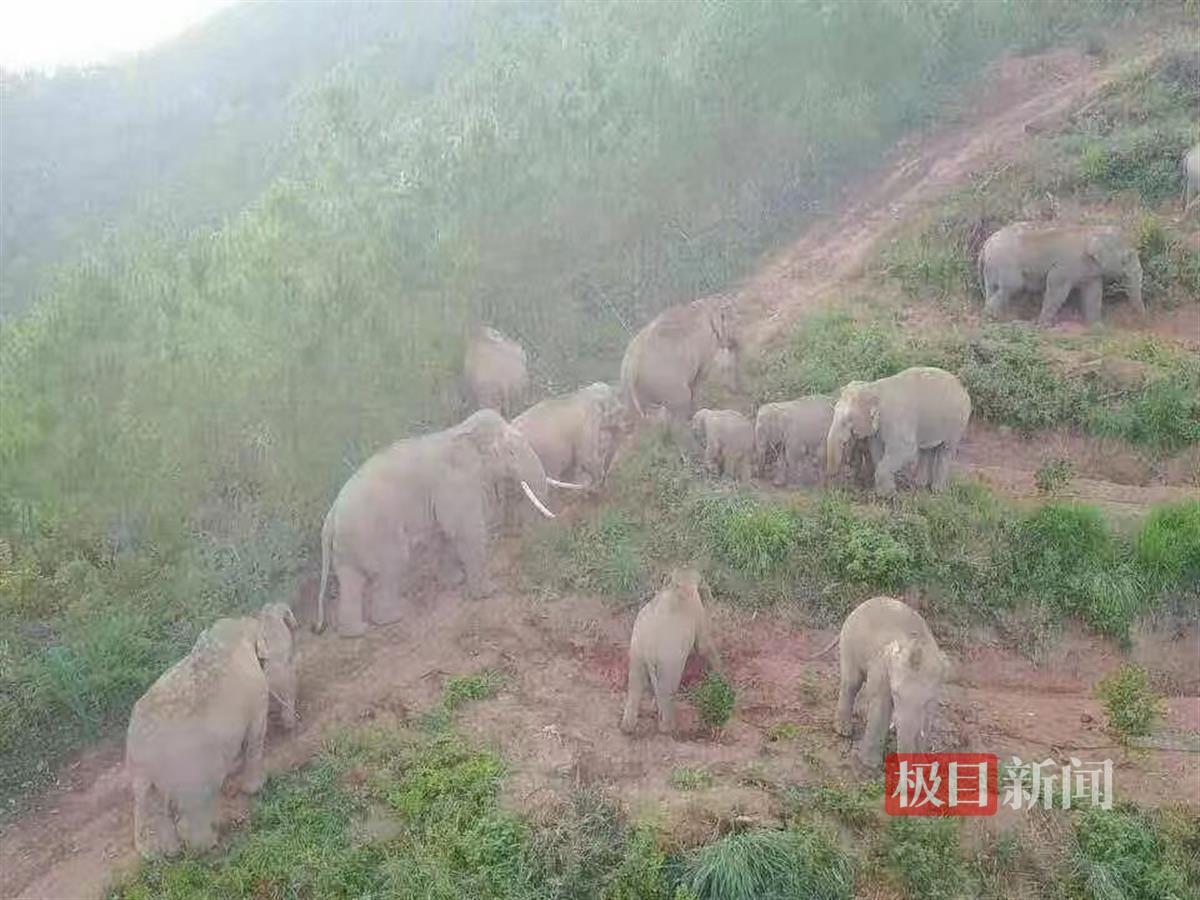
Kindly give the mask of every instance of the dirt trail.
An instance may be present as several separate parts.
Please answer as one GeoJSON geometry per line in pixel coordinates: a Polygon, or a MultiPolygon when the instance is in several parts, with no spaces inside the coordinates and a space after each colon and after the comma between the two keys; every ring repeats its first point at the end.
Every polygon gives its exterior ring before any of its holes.
{"type": "MultiPolygon", "coordinates": [[[[655,735],[648,716],[632,740],[616,732],[632,613],[581,597],[548,604],[509,595],[470,605],[449,594],[429,597],[408,625],[379,629],[357,641],[301,636],[301,726],[294,736],[270,735],[269,770],[283,772],[311,757],[332,727],[374,719],[402,720],[436,702],[444,676],[494,665],[509,674],[509,687],[496,699],[471,706],[460,715],[464,731],[497,746],[512,765],[507,801],[535,818],[549,817],[566,792],[580,783],[603,783],[633,811],[656,807],[681,839],[704,839],[734,816],[765,821],[772,812],[762,781],[851,781],[845,743],[828,728],[836,690],[835,659],[801,661],[830,636],[792,628],[776,619],[719,610],[730,670],[739,688],[739,711],[718,741],[702,734],[686,710],[681,741],[655,735]],[[671,772],[679,766],[703,767],[715,778],[711,788],[685,793],[670,787],[671,772]],[[766,729],[784,721],[797,725],[796,737],[772,742],[766,729]]],[[[1028,135],[1063,116],[1109,77],[1090,60],[1068,50],[1001,63],[990,94],[977,100],[962,123],[901,146],[901,159],[852,193],[841,213],[816,226],[763,267],[738,293],[750,324],[747,341],[753,353],[810,310],[834,296],[841,281],[859,274],[871,248],[892,229],[900,217],[1022,146],[1028,135]]],[[[1162,749],[1127,759],[1101,732],[1091,684],[1123,658],[1100,640],[1074,636],[1052,662],[1040,666],[988,646],[954,648],[963,660],[963,678],[944,698],[940,745],[1040,758],[1069,751],[1119,760],[1116,793],[1148,802],[1185,799],[1200,806],[1200,754],[1162,749]]],[[[0,898],[80,898],[100,896],[113,877],[136,862],[131,841],[131,800],[117,742],[87,749],[31,813],[0,831],[0,898]]],[[[1066,490],[1135,513],[1151,503],[1194,492],[1195,457],[1171,468],[1064,434],[1053,437],[1072,457],[1093,458],[1066,490]]],[[[1200,729],[1200,690],[1193,661],[1200,656],[1200,633],[1141,637],[1134,654],[1174,691],[1166,727],[1184,744],[1200,729]]],[[[961,467],[1017,496],[1034,496],[1033,472],[1053,446],[1042,440],[1036,449],[997,430],[975,426],[962,449],[961,467]]],[[[226,798],[226,823],[243,819],[249,806],[244,798],[226,798]]]]}

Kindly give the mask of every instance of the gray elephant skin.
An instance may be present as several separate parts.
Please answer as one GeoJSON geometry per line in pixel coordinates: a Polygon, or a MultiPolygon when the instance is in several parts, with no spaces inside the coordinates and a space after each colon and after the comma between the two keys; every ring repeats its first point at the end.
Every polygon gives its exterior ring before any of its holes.
{"type": "Polygon", "coordinates": [[[368,621],[382,625],[399,620],[404,613],[401,600],[410,564],[448,545],[464,571],[467,596],[479,597],[491,592],[484,575],[491,526],[502,498],[519,488],[546,517],[554,518],[544,503],[548,483],[544,468],[525,436],[491,409],[477,411],[455,427],[398,442],[373,456],[345,483],[326,516],[322,530],[322,563],[316,629],[323,630],[330,571],[338,579],[337,628],[342,637],[363,635],[368,621]]]}
{"type": "Polygon", "coordinates": [[[917,481],[939,491],[948,479],[950,464],[968,424],[971,412],[971,400],[958,378],[949,372],[933,367],[912,367],[895,375],[870,382],[852,382],[844,387],[836,403],[826,443],[827,473],[834,475],[840,467],[852,442],[866,440],[870,459],[874,461],[874,485],[876,493],[886,496],[895,493],[895,474],[911,462],[918,461],[917,481]]]}
{"type": "Polygon", "coordinates": [[[851,738],[854,703],[862,690],[867,706],[867,725],[857,751],[858,762],[867,769],[879,769],[889,726],[895,724],[899,753],[926,753],[943,683],[951,668],[921,616],[905,603],[890,597],[875,597],[863,602],[847,616],[838,637],[812,658],[819,657],[838,644],[841,682],[835,725],[838,734],[851,738]]]}
{"type": "Polygon", "coordinates": [[[1200,199],[1200,144],[1196,144],[1188,151],[1184,158],[1183,165],[1185,185],[1184,192],[1184,213],[1191,211],[1200,199]]]}
{"type": "Polygon", "coordinates": [[[715,672],[721,670],[721,659],[713,641],[711,625],[700,596],[701,577],[694,568],[677,568],[670,572],[663,588],[639,611],[634,624],[630,645],[627,694],[620,726],[623,732],[632,733],[636,728],[642,697],[647,687],[652,690],[657,704],[660,732],[669,733],[674,730],[674,699],[689,655],[694,648],[715,672]]]}
{"type": "Polygon", "coordinates": [[[135,847],[143,857],[175,854],[184,845],[200,851],[211,847],[216,841],[215,822],[219,792],[226,777],[234,772],[241,758],[240,788],[252,795],[263,786],[263,752],[271,697],[279,700],[285,728],[295,725],[295,680],[292,633],[296,622],[286,604],[266,605],[257,617],[222,618],[201,633],[190,653],[165,672],[134,705],[127,733],[126,764],[133,787],[135,847]]]}
{"type": "Polygon", "coordinates": [[[640,418],[660,407],[676,422],[687,423],[693,415],[695,391],[701,380],[713,367],[720,351],[727,367],[736,367],[737,333],[736,316],[732,301],[726,298],[710,297],[667,309],[648,324],[629,342],[621,366],[621,394],[634,415],[640,418]]]}
{"type": "Polygon", "coordinates": [[[798,480],[805,461],[811,458],[820,466],[821,453],[833,418],[834,398],[822,395],[814,395],[795,400],[767,403],[758,410],[755,423],[756,466],[760,477],[770,477],[777,487],[798,480]]]}
{"type": "Polygon", "coordinates": [[[734,410],[701,409],[696,412],[692,420],[693,433],[703,448],[705,464],[712,471],[719,475],[745,481],[752,477],[755,446],[755,431],[753,423],[744,415],[734,410]]]}
{"type": "Polygon", "coordinates": [[[625,420],[625,410],[617,390],[608,384],[597,382],[565,395],[549,398],[538,403],[514,419],[512,424],[526,438],[541,461],[548,477],[555,479],[567,479],[592,489],[603,483],[625,420]]]}
{"type": "Polygon", "coordinates": [[[987,239],[979,254],[979,273],[985,300],[985,312],[993,316],[999,315],[1013,296],[1023,292],[1041,293],[1043,297],[1038,324],[1049,326],[1073,290],[1078,292],[1085,322],[1092,325],[1100,320],[1104,280],[1120,280],[1124,284],[1130,305],[1140,314],[1146,313],[1142,297],[1142,268],[1136,251],[1115,226],[1056,225],[1022,222],[1006,226],[987,239]]]}
{"type": "Polygon", "coordinates": [[[520,344],[491,327],[475,327],[468,335],[463,371],[464,386],[468,399],[476,409],[494,409],[506,417],[514,414],[523,404],[529,390],[526,352],[520,344]]]}

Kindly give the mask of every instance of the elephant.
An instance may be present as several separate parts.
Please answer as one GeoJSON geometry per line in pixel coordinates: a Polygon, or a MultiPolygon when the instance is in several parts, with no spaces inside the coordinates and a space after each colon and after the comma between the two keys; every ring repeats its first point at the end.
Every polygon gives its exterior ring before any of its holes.
{"type": "Polygon", "coordinates": [[[563,485],[558,479],[570,479],[588,489],[594,489],[604,481],[625,420],[625,410],[617,390],[602,382],[596,382],[572,393],[543,400],[516,417],[511,423],[527,440],[541,461],[552,484],[563,485]]]}
{"type": "Polygon", "coordinates": [[[637,614],[630,643],[627,694],[620,726],[623,733],[632,733],[636,727],[642,696],[647,686],[653,690],[659,714],[659,731],[669,734],[674,728],[673,697],[679,686],[689,654],[695,648],[713,671],[721,671],[721,658],[713,641],[711,625],[700,596],[703,583],[697,569],[678,566],[669,573],[662,588],[637,614]]]}
{"type": "Polygon", "coordinates": [[[201,851],[216,843],[215,821],[218,795],[225,778],[234,772],[241,758],[240,787],[248,794],[258,793],[263,783],[263,754],[270,699],[273,695],[283,708],[285,728],[295,724],[295,679],[292,634],[296,621],[286,604],[267,604],[256,617],[222,618],[201,633],[190,653],[165,672],[134,705],[127,732],[126,765],[133,787],[135,847],[142,856],[173,855],[184,845],[201,851]]]}
{"type": "Polygon", "coordinates": [[[978,261],[980,281],[985,298],[985,313],[997,317],[1012,296],[1023,291],[1044,292],[1038,325],[1049,326],[1073,290],[1079,290],[1085,323],[1091,325],[1099,321],[1104,279],[1120,279],[1124,283],[1129,302],[1140,315],[1146,312],[1142,297],[1142,268],[1136,251],[1115,226],[1056,225],[1021,222],[1008,225],[995,233],[983,244],[978,261]]]}
{"type": "Polygon", "coordinates": [[[706,466],[720,475],[743,481],[749,480],[752,475],[755,444],[755,431],[753,423],[745,416],[734,410],[701,409],[693,415],[692,424],[693,432],[704,448],[706,466]]]}
{"type": "Polygon", "coordinates": [[[1184,210],[1185,214],[1191,211],[1200,199],[1200,143],[1190,149],[1184,157],[1183,164],[1185,184],[1184,191],[1184,210]]]}
{"type": "Polygon", "coordinates": [[[796,400],[768,403],[758,409],[755,424],[756,466],[761,478],[771,476],[774,484],[779,487],[796,479],[805,457],[813,457],[819,464],[820,449],[824,444],[833,417],[834,399],[823,395],[813,395],[796,400]]]}
{"type": "Polygon", "coordinates": [[[854,703],[864,684],[868,707],[866,729],[857,752],[857,762],[868,770],[877,770],[882,762],[883,749],[889,727],[895,723],[899,753],[926,753],[942,686],[950,671],[950,663],[940,650],[923,618],[908,605],[894,598],[879,596],[864,601],[847,616],[838,636],[810,659],[824,655],[838,643],[841,685],[834,730],[843,737],[851,737],[854,703]]]}
{"type": "MultiPolygon", "coordinates": [[[[511,489],[519,488],[543,516],[555,518],[543,501],[549,482],[541,462],[527,438],[495,410],[479,410],[456,426],[418,437],[401,440],[374,455],[345,483],[326,515],[321,533],[322,559],[315,631],[323,630],[330,568],[338,578],[337,629],[343,637],[362,636],[368,622],[387,625],[403,616],[400,601],[408,566],[418,564],[440,540],[446,540],[464,571],[467,596],[480,597],[491,592],[484,575],[490,526],[494,523],[495,508],[511,489]]],[[[568,489],[579,486],[561,481],[568,489]]]]}
{"type": "Polygon", "coordinates": [[[641,418],[657,407],[663,408],[669,417],[680,423],[685,423],[692,418],[695,391],[700,381],[713,367],[720,351],[729,351],[720,357],[722,367],[732,370],[736,368],[737,339],[735,310],[731,300],[723,297],[711,297],[667,308],[634,336],[627,347],[620,369],[622,395],[635,418],[641,418]]]}
{"type": "Polygon", "coordinates": [[[872,382],[853,381],[844,387],[836,403],[826,442],[826,469],[830,476],[836,474],[852,441],[865,441],[868,455],[874,464],[874,489],[881,497],[895,494],[895,473],[914,460],[918,461],[918,482],[940,491],[947,481],[950,462],[964,433],[971,414],[970,396],[955,375],[935,367],[914,367],[872,382]]]}
{"type": "Polygon", "coordinates": [[[506,417],[515,413],[529,392],[529,381],[526,352],[520,344],[491,327],[477,327],[472,330],[468,337],[463,369],[464,387],[469,399],[477,409],[493,408],[506,417]]]}

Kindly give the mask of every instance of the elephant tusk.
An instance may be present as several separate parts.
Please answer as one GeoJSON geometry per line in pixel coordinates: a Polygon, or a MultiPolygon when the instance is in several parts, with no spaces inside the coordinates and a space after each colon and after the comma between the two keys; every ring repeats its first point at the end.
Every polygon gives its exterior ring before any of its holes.
{"type": "Polygon", "coordinates": [[[576,483],[561,481],[553,478],[547,477],[547,483],[551,486],[563,489],[577,491],[585,491],[588,489],[583,485],[576,483]]]}
{"type": "Polygon", "coordinates": [[[550,511],[540,500],[532,490],[526,481],[522,480],[520,483],[522,490],[534,506],[546,517],[552,519],[556,518],[555,514],[550,511]]]}

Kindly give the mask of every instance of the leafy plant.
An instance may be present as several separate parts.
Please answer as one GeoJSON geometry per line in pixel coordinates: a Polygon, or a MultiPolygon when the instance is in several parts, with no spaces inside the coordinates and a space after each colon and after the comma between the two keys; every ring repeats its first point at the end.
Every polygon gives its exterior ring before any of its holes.
{"type": "Polygon", "coordinates": [[[906,888],[909,897],[933,900],[955,900],[973,896],[971,873],[960,853],[957,819],[949,818],[926,819],[909,817],[898,817],[889,822],[883,845],[887,867],[906,888]]]}
{"type": "Polygon", "coordinates": [[[1190,836],[1183,841],[1173,841],[1161,814],[1143,813],[1130,806],[1120,806],[1111,810],[1094,807],[1086,809],[1074,822],[1073,844],[1068,861],[1070,882],[1088,896],[1144,900],[1193,897],[1200,886],[1200,875],[1194,861],[1198,823],[1191,813],[1190,836]]]}
{"type": "Polygon", "coordinates": [[[1109,725],[1123,740],[1149,734],[1153,724],[1162,714],[1162,698],[1151,689],[1147,672],[1142,667],[1126,664],[1099,682],[1096,688],[1096,694],[1104,703],[1109,725]]]}
{"type": "Polygon", "coordinates": [[[1069,459],[1060,457],[1046,461],[1035,471],[1035,485],[1039,493],[1046,494],[1055,493],[1067,485],[1074,474],[1074,466],[1069,459]]]}
{"type": "Polygon", "coordinates": [[[493,669],[484,669],[475,673],[448,678],[443,688],[443,704],[447,710],[454,711],[469,702],[492,698],[499,691],[505,680],[503,674],[493,669]]]}
{"type": "Polygon", "coordinates": [[[712,783],[712,774],[704,768],[686,767],[677,767],[672,770],[670,778],[670,783],[673,788],[682,791],[694,791],[709,787],[712,783]]]}
{"type": "Polygon", "coordinates": [[[708,728],[719,729],[729,721],[733,711],[735,699],[734,689],[722,675],[710,671],[706,676],[692,691],[692,700],[696,706],[701,720],[708,728]]]}
{"type": "Polygon", "coordinates": [[[1195,585],[1200,579],[1200,501],[1182,501],[1176,504],[1161,506],[1150,512],[1137,538],[1137,553],[1141,565],[1155,583],[1182,586],[1195,585]]]}

